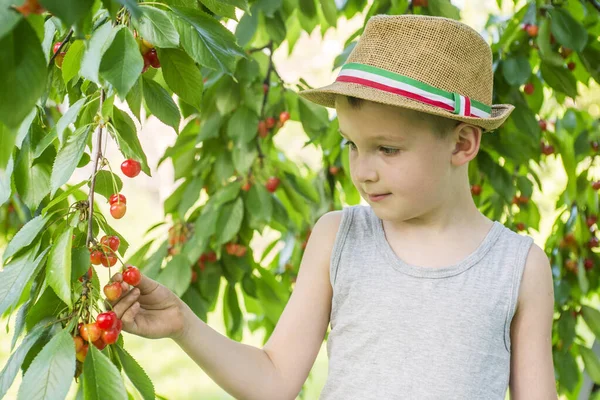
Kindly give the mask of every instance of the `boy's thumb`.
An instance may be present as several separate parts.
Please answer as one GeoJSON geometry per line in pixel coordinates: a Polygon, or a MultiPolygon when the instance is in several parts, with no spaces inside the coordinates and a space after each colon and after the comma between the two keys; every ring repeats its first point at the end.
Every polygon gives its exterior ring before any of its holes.
{"type": "Polygon", "coordinates": [[[151,292],[156,289],[159,285],[159,283],[149,278],[143,274],[142,273],[141,280],[139,283],[136,287],[139,289],[141,294],[147,294],[151,292]]]}

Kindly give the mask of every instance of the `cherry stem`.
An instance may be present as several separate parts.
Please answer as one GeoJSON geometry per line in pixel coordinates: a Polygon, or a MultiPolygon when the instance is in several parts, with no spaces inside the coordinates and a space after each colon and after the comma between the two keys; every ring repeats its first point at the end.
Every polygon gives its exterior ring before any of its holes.
{"type": "MultiPolygon", "coordinates": [[[[98,162],[101,156],[102,150],[101,145],[103,126],[99,124],[96,139],[96,147],[93,160],[93,168],[91,184],[89,193],[88,206],[89,207],[88,228],[87,238],[86,242],[88,246],[92,243],[93,233],[93,217],[94,195],[96,180],[96,171],[98,166],[98,162]]],[[[105,93],[104,89],[101,89],[100,102],[99,109],[102,110],[103,103],[105,99],[105,93]]]]}
{"type": "Polygon", "coordinates": [[[71,29],[65,38],[62,40],[60,45],[56,52],[54,52],[49,61],[49,66],[51,66],[57,56],[66,45],[69,41],[73,34],[73,29],[71,29]]]}

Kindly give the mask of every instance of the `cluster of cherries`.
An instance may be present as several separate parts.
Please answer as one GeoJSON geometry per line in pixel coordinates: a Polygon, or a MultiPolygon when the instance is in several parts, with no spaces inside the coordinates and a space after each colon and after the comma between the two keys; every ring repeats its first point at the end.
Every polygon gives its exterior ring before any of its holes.
{"type": "Polygon", "coordinates": [[[277,125],[278,128],[281,128],[290,118],[290,113],[286,111],[282,111],[279,116],[279,121],[277,122],[274,117],[268,117],[264,120],[259,121],[257,129],[258,129],[258,134],[260,138],[265,138],[269,135],[269,130],[273,128],[277,125]]]}
{"type": "MultiPolygon", "coordinates": [[[[110,214],[116,219],[120,219],[125,215],[127,207],[126,206],[126,197],[121,193],[111,195],[109,199],[110,209],[110,214]]],[[[121,170],[125,176],[132,178],[136,177],[141,171],[141,165],[138,161],[131,159],[126,159],[121,165],[121,170]]]]}
{"type": "Polygon", "coordinates": [[[84,324],[79,322],[78,329],[79,335],[73,337],[76,351],[76,357],[80,362],[84,362],[88,351],[90,342],[100,350],[103,350],[108,344],[113,344],[117,341],[122,329],[122,321],[119,319],[114,311],[109,311],[98,314],[95,322],[84,324]]]}
{"type": "MultiPolygon", "coordinates": [[[[274,193],[280,185],[281,181],[278,177],[272,176],[270,177],[269,177],[265,183],[265,187],[270,193],[274,193]]],[[[251,182],[248,180],[242,185],[241,189],[246,192],[250,190],[252,186],[251,182]]]]}

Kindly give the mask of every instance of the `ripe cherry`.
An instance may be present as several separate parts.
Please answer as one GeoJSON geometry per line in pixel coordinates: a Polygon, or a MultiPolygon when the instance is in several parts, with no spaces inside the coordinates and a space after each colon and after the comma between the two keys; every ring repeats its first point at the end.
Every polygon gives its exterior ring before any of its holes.
{"type": "Polygon", "coordinates": [[[124,195],[120,194],[114,194],[110,196],[109,200],[109,204],[111,205],[115,203],[122,203],[126,204],[126,198],[124,195]]]}
{"type": "Polygon", "coordinates": [[[586,224],[588,227],[589,228],[593,226],[597,221],[597,216],[593,215],[586,217],[586,224]]]}
{"type": "Polygon", "coordinates": [[[102,337],[97,340],[93,342],[94,346],[100,350],[101,352],[107,345],[102,339],[102,337]]]}
{"type": "Polygon", "coordinates": [[[544,119],[540,119],[538,122],[538,124],[540,128],[542,131],[546,131],[547,129],[547,123],[544,119]]]}
{"type": "Polygon", "coordinates": [[[526,229],[526,227],[524,223],[522,222],[520,222],[516,224],[516,227],[518,231],[522,231],[526,229]]]}
{"type": "Polygon", "coordinates": [[[122,274],[123,276],[123,281],[133,286],[136,286],[140,283],[141,279],[141,274],[139,270],[139,269],[134,266],[128,266],[122,274]]]}
{"type": "Polygon", "coordinates": [[[125,215],[126,211],[126,205],[123,203],[115,203],[110,206],[110,212],[113,217],[113,218],[118,219],[122,218],[125,215]]]}
{"type": "Polygon", "coordinates": [[[284,111],[280,113],[279,119],[282,124],[289,120],[290,118],[290,113],[286,111],[284,111]]]}
{"type": "Polygon", "coordinates": [[[586,270],[589,270],[593,269],[594,265],[594,263],[592,259],[586,258],[584,261],[584,266],[586,270]]]}
{"type": "Polygon", "coordinates": [[[340,169],[339,167],[335,166],[330,166],[329,169],[330,174],[335,176],[336,175],[339,173],[340,169]]]}
{"type": "Polygon", "coordinates": [[[109,248],[113,251],[117,251],[120,245],[120,239],[116,236],[106,236],[106,235],[101,238],[101,246],[102,244],[107,252],[109,248]]]}
{"type": "Polygon", "coordinates": [[[106,254],[101,254],[101,264],[105,267],[111,267],[115,265],[116,264],[118,260],[115,254],[111,252],[107,252],[106,254]]]}
{"type": "Polygon", "coordinates": [[[33,13],[34,14],[42,14],[46,10],[39,4],[38,0],[26,0],[25,3],[20,6],[15,7],[15,11],[16,10],[24,16],[26,17],[33,13]]]}
{"type": "Polygon", "coordinates": [[[142,74],[146,72],[150,67],[151,65],[149,61],[146,57],[143,57],[144,63],[142,71],[142,74]]]}
{"type": "Polygon", "coordinates": [[[595,190],[599,190],[600,188],[600,181],[594,181],[592,184],[592,188],[595,190]]]}
{"type": "Polygon", "coordinates": [[[74,336],[73,338],[75,346],[76,353],[80,351],[83,347],[85,343],[84,343],[83,339],[79,336],[74,336]]]}
{"type": "Polygon", "coordinates": [[[131,178],[135,177],[140,173],[141,169],[141,165],[138,161],[131,159],[126,159],[121,165],[121,169],[124,175],[125,175],[131,178]]]}
{"type": "Polygon", "coordinates": [[[102,333],[102,340],[107,344],[114,344],[117,340],[119,336],[120,332],[120,331],[115,328],[112,328],[102,333]]]}
{"type": "Polygon", "coordinates": [[[108,311],[98,314],[98,315],[96,319],[96,325],[102,330],[106,330],[111,329],[115,326],[117,318],[116,312],[112,311],[108,311]]]}
{"type": "MultiPolygon", "coordinates": [[[[87,270],[88,279],[91,279],[93,275],[93,271],[94,271],[92,267],[89,267],[88,272],[87,270]]],[[[79,278],[79,282],[83,282],[83,276],[79,278]]]]}
{"type": "Polygon", "coordinates": [[[476,184],[471,186],[471,192],[473,196],[479,196],[481,193],[482,189],[480,185],[476,184]]]}
{"type": "Polygon", "coordinates": [[[550,155],[554,153],[554,148],[552,145],[548,145],[542,142],[541,146],[541,150],[544,155],[550,155]]]}
{"type": "Polygon", "coordinates": [[[247,247],[243,245],[238,245],[236,250],[235,255],[238,257],[242,257],[246,254],[247,250],[247,247]]]}
{"type": "Polygon", "coordinates": [[[280,183],[280,179],[276,177],[270,177],[267,181],[265,186],[268,191],[272,193],[275,192],[278,187],[280,183]]]}
{"type": "Polygon", "coordinates": [[[530,37],[536,37],[538,34],[539,29],[537,25],[531,24],[525,28],[527,32],[530,37]]]}
{"type": "Polygon", "coordinates": [[[197,274],[196,270],[192,269],[191,282],[191,283],[195,283],[197,280],[197,274]]]}
{"type": "Polygon", "coordinates": [[[62,68],[63,63],[66,53],[67,52],[61,52],[55,57],[54,61],[56,66],[60,69],[62,68]]]}
{"type": "Polygon", "coordinates": [[[60,42],[56,42],[53,47],[53,53],[55,53],[60,49],[62,42],[58,41],[60,42]]]}
{"type": "Polygon", "coordinates": [[[77,360],[83,363],[86,357],[88,351],[89,345],[86,343],[84,343],[84,344],[80,351],[78,352],[76,352],[76,356],[77,360]]]}
{"type": "Polygon", "coordinates": [[[595,236],[593,236],[589,239],[588,243],[588,247],[591,249],[597,247],[600,243],[599,239],[595,236]]]}
{"type": "Polygon", "coordinates": [[[597,153],[600,148],[600,143],[597,141],[591,141],[590,144],[591,148],[597,153]]]}
{"type": "Polygon", "coordinates": [[[157,54],[156,49],[152,48],[145,56],[148,61],[153,68],[160,68],[160,62],[157,54]]]}
{"type": "Polygon", "coordinates": [[[237,251],[238,245],[238,244],[233,243],[229,242],[231,243],[227,243],[225,247],[226,248],[226,252],[230,255],[235,255],[237,251]]]}
{"type": "Polygon", "coordinates": [[[101,263],[102,256],[102,252],[98,250],[95,250],[90,253],[90,262],[94,265],[100,265],[101,263]]]}
{"type": "Polygon", "coordinates": [[[567,66],[570,71],[573,71],[575,68],[576,67],[576,63],[575,63],[571,61],[571,62],[568,63],[567,66]]]}
{"type": "Polygon", "coordinates": [[[266,126],[269,130],[270,129],[274,127],[276,122],[274,118],[273,117],[269,117],[265,120],[266,124],[266,126]]]}
{"type": "Polygon", "coordinates": [[[267,93],[269,89],[269,85],[265,83],[263,85],[263,93],[265,94],[267,93]]]}
{"type": "Polygon", "coordinates": [[[251,184],[250,182],[246,182],[242,185],[241,189],[246,192],[248,192],[251,188],[251,184]]]}
{"type": "Polygon", "coordinates": [[[266,138],[268,135],[268,129],[265,121],[260,121],[258,124],[258,131],[259,137],[264,138],[266,138]]]}
{"type": "Polygon", "coordinates": [[[535,89],[534,85],[531,83],[526,83],[524,87],[524,92],[528,95],[534,94],[533,93],[535,89]]]}
{"type": "Polygon", "coordinates": [[[120,283],[121,282],[114,282],[108,284],[104,286],[103,290],[105,295],[108,300],[112,302],[117,300],[121,297],[122,291],[122,287],[120,283]]]}
{"type": "Polygon", "coordinates": [[[572,272],[577,272],[577,261],[572,259],[568,259],[565,263],[566,269],[572,272]]]}
{"type": "Polygon", "coordinates": [[[412,2],[414,7],[427,7],[428,5],[428,0],[413,0],[413,2],[412,2]]]}
{"type": "Polygon", "coordinates": [[[212,252],[207,253],[206,257],[206,261],[211,262],[216,262],[217,260],[217,255],[214,251],[210,251],[212,252]]]}
{"type": "Polygon", "coordinates": [[[85,324],[81,327],[80,332],[80,334],[83,340],[89,342],[93,342],[99,339],[101,335],[101,329],[94,323],[88,323],[90,324],[85,324]]]}

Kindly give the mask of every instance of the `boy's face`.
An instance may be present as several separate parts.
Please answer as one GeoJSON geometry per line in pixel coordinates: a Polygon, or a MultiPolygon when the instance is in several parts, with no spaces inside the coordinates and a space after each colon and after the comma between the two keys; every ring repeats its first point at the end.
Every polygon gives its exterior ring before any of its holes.
{"type": "Polygon", "coordinates": [[[454,172],[456,168],[450,163],[456,146],[454,135],[449,135],[447,139],[441,139],[433,134],[429,123],[418,119],[419,113],[415,113],[391,106],[368,101],[363,101],[359,108],[353,108],[344,97],[338,96],[336,103],[337,114],[340,126],[340,132],[348,141],[351,179],[361,195],[372,207],[379,218],[392,221],[402,222],[422,215],[451,199],[456,188],[454,172]]]}

